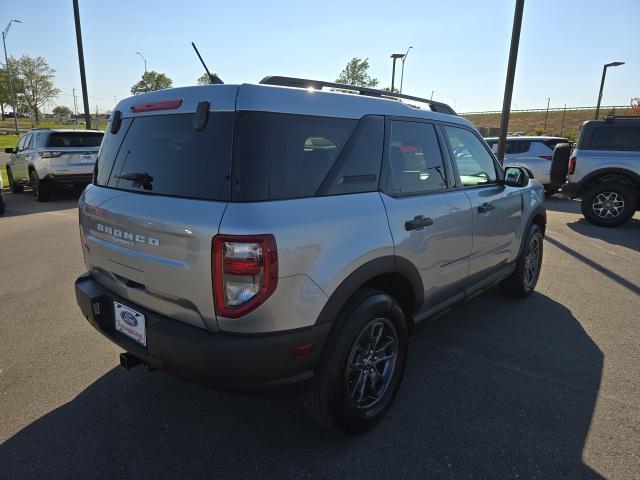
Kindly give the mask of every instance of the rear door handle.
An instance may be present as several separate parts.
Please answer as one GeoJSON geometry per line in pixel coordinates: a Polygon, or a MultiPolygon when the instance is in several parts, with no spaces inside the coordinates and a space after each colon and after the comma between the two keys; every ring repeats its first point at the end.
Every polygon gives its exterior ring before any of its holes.
{"type": "Polygon", "coordinates": [[[480,213],[484,213],[490,211],[495,210],[495,206],[493,204],[486,202],[479,206],[478,207],[478,212],[480,213]]]}
{"type": "Polygon", "coordinates": [[[424,227],[430,226],[433,224],[433,220],[430,218],[426,218],[421,215],[418,215],[411,220],[405,221],[405,229],[408,231],[415,230],[424,227]]]}

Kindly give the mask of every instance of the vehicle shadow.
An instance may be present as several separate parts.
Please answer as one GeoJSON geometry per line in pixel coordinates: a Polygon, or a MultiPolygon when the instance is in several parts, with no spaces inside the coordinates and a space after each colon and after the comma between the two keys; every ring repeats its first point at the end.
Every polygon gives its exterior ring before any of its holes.
{"type": "Polygon", "coordinates": [[[6,207],[6,211],[4,215],[0,216],[2,218],[64,210],[77,207],[78,200],[83,190],[77,189],[59,190],[54,193],[49,201],[45,202],[38,202],[30,188],[21,193],[15,195],[8,190],[3,190],[6,207]]]}
{"type": "Polygon", "coordinates": [[[247,398],[211,391],[159,372],[152,375],[140,367],[128,372],[118,368],[109,371],[71,401],[41,417],[8,439],[0,449],[3,478],[245,478],[495,478],[603,478],[582,462],[581,455],[592,418],[602,375],[603,355],[568,309],[538,292],[525,300],[511,300],[494,291],[475,299],[420,330],[412,338],[405,379],[395,403],[382,423],[364,436],[352,438],[338,437],[317,427],[305,414],[295,398],[247,398]]]}
{"type": "Polygon", "coordinates": [[[563,197],[559,194],[556,194],[550,197],[545,198],[544,205],[547,210],[552,211],[558,212],[569,213],[581,214],[580,200],[573,200],[563,197]]]}
{"type": "Polygon", "coordinates": [[[621,227],[611,228],[600,227],[590,223],[584,219],[571,223],[567,223],[568,227],[575,232],[588,237],[596,238],[611,244],[622,246],[626,248],[640,252],[640,220],[637,215],[621,227]]]}

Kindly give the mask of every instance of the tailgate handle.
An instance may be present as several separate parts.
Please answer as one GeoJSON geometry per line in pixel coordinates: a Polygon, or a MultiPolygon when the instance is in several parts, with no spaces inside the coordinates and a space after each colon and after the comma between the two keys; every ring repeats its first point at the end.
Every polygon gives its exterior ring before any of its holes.
{"type": "Polygon", "coordinates": [[[112,272],[112,274],[116,279],[119,282],[126,286],[126,287],[130,288],[147,293],[147,290],[145,285],[126,278],[122,276],[112,272]]]}

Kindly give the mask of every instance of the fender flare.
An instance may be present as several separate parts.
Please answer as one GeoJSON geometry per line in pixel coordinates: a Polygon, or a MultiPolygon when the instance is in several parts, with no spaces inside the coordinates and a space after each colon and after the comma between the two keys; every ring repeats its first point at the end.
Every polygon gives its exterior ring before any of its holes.
{"type": "MultiPolygon", "coordinates": [[[[541,204],[537,204],[532,210],[527,223],[526,227],[523,231],[521,242],[518,253],[518,258],[523,250],[525,241],[527,237],[527,233],[534,219],[538,216],[542,216],[544,223],[545,227],[547,223],[547,219],[546,208],[541,204]]],[[[543,227],[543,235],[545,230],[543,227]]]]}
{"type": "Polygon", "coordinates": [[[407,279],[412,288],[415,300],[414,310],[418,310],[424,302],[424,290],[421,277],[417,269],[411,262],[404,258],[392,255],[388,255],[374,259],[362,265],[352,272],[334,291],[318,316],[316,324],[332,323],[347,302],[360,287],[370,280],[378,276],[391,273],[399,274],[407,279]]]}

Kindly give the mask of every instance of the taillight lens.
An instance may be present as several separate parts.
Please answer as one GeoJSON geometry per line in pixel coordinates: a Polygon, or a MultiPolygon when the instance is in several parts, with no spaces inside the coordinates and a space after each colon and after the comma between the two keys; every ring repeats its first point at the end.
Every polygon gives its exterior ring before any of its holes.
{"type": "Polygon", "coordinates": [[[278,263],[275,237],[270,234],[247,236],[218,235],[213,238],[212,267],[212,277],[216,314],[230,318],[237,318],[248,313],[256,308],[266,300],[273,292],[277,286],[278,263]]]}
{"type": "Polygon", "coordinates": [[[543,156],[538,156],[541,158],[546,160],[551,161],[553,157],[548,155],[541,155],[543,156]]]}
{"type": "Polygon", "coordinates": [[[575,156],[571,156],[568,162],[568,175],[573,175],[575,171],[576,165],[576,158],[575,156]]]}
{"type": "Polygon", "coordinates": [[[56,158],[61,156],[66,152],[52,151],[44,151],[42,154],[42,158],[56,158]]]}

